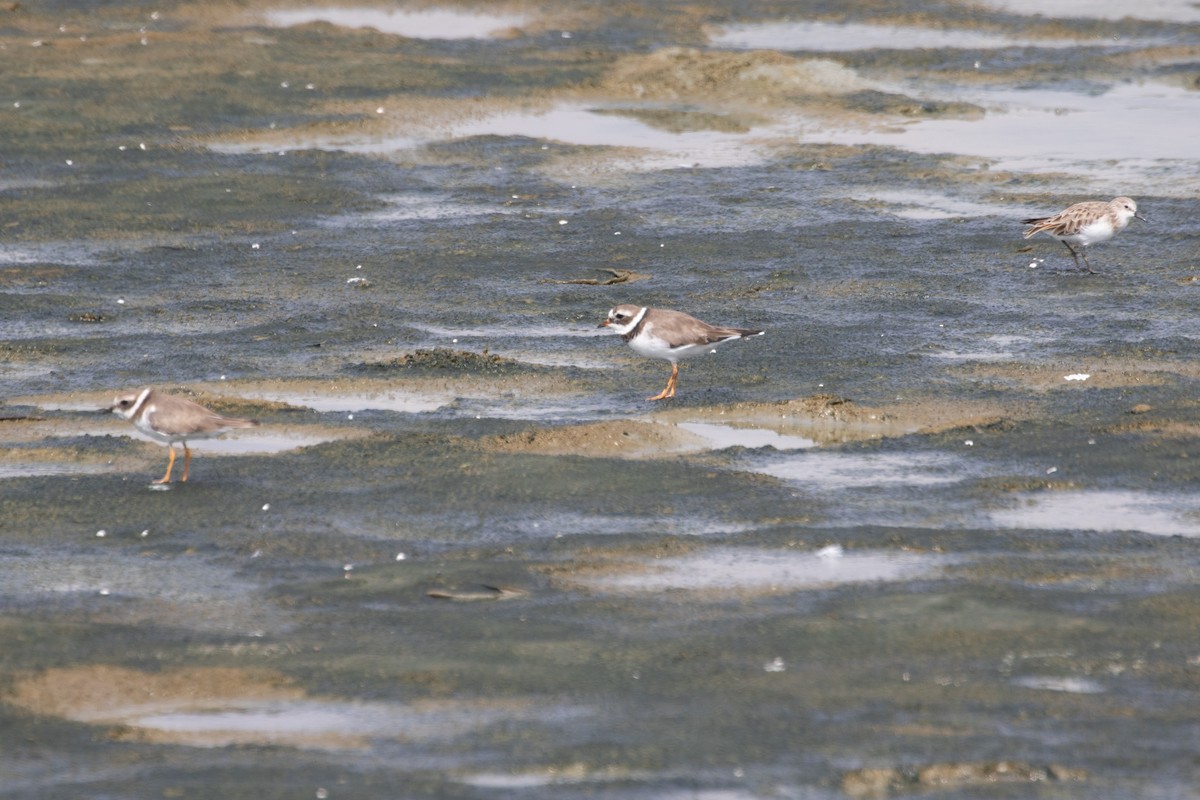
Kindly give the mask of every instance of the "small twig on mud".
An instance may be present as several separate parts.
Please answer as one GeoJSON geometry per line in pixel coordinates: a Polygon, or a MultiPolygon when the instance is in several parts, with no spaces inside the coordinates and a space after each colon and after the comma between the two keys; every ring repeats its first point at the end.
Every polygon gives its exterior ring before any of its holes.
{"type": "Polygon", "coordinates": [[[611,273],[611,277],[603,279],[586,278],[574,279],[547,279],[547,283],[560,284],[574,284],[600,286],[605,286],[626,283],[648,278],[651,276],[624,269],[603,268],[599,271],[611,273]]]}
{"type": "Polygon", "coordinates": [[[528,591],[513,587],[483,585],[484,591],[461,591],[436,589],[428,591],[426,594],[429,598],[464,602],[513,599],[527,595],[528,591]]]}

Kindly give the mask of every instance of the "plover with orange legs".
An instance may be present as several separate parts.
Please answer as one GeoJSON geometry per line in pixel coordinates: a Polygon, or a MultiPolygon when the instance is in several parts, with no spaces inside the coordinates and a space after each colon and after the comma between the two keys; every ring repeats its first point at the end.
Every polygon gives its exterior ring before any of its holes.
{"type": "Polygon", "coordinates": [[[146,388],[117,396],[108,410],[129,421],[141,432],[169,447],[169,461],[166,473],[156,484],[169,483],[176,455],[174,442],[182,442],[186,459],[181,480],[187,482],[191,456],[187,441],[216,437],[232,430],[254,427],[260,424],[254,420],[225,417],[192,401],[146,388]]]}
{"type": "Polygon", "coordinates": [[[682,312],[624,304],[611,308],[606,319],[598,326],[609,328],[616,333],[637,352],[644,356],[666,360],[672,364],[672,371],[666,387],[657,395],[646,399],[653,401],[674,397],[679,371],[678,361],[701,354],[725,342],[764,334],[763,330],[748,329],[714,326],[682,312]]]}
{"type": "Polygon", "coordinates": [[[1084,268],[1091,274],[1097,274],[1087,262],[1085,250],[1090,245],[1108,240],[1124,229],[1134,218],[1146,221],[1145,217],[1138,215],[1136,202],[1131,198],[1122,196],[1109,201],[1089,201],[1077,203],[1057,214],[1049,217],[1023,219],[1024,223],[1031,226],[1024,233],[1025,239],[1044,232],[1063,243],[1070,252],[1078,269],[1082,258],[1084,268]]]}

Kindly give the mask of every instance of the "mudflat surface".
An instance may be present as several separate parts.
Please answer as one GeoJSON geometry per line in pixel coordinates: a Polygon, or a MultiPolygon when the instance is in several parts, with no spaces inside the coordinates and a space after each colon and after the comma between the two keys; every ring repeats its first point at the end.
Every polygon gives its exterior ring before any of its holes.
{"type": "Polygon", "coordinates": [[[1200,491],[1196,292],[1200,290],[1200,13],[1189,3],[963,2],[816,5],[719,2],[363,4],[54,2],[0,6],[0,785],[0,798],[251,798],[1198,798],[1200,491]],[[195,446],[189,482],[153,487],[167,453],[104,409],[118,392],[147,385],[180,394],[262,426],[195,446]],[[768,331],[684,364],[676,400],[649,404],[669,374],[596,325],[620,302],[681,309],[712,322],[768,331]],[[1051,238],[1022,239],[1021,219],[1124,193],[1150,219],[1091,249],[1087,276],[1051,238]]]}

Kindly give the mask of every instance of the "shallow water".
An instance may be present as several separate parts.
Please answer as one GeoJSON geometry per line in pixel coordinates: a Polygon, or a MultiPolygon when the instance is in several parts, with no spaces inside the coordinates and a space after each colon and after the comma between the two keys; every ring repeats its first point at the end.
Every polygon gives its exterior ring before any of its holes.
{"type": "Polygon", "coordinates": [[[925,486],[955,482],[965,478],[967,465],[962,460],[945,454],[873,454],[861,455],[834,453],[812,453],[785,460],[773,460],[753,470],[799,484],[814,485],[822,489],[874,487],[886,485],[925,486]]]}
{"type": "Polygon", "coordinates": [[[373,394],[354,392],[343,392],[266,391],[246,393],[246,397],[308,408],[318,412],[351,412],[371,410],[382,410],[406,413],[420,413],[438,410],[453,399],[448,396],[430,396],[418,393],[408,393],[392,391],[373,394]]]}
{"type": "Polygon", "coordinates": [[[768,447],[778,450],[789,450],[810,448],[818,445],[815,440],[799,436],[785,435],[771,430],[692,422],[694,423],[680,423],[679,427],[704,439],[715,449],[721,449],[729,447],[742,447],[751,448],[768,447]]]}
{"type": "Polygon", "coordinates": [[[101,471],[99,467],[58,463],[13,462],[11,463],[0,463],[0,480],[7,479],[47,475],[60,475],[101,471]]]}
{"type": "Polygon", "coordinates": [[[982,0],[981,5],[1019,14],[1032,15],[1041,15],[1058,18],[1091,18],[1111,20],[1118,20],[1127,18],[1195,23],[1200,22],[1200,12],[1193,3],[1183,0],[1150,0],[1132,6],[1119,0],[1102,0],[1082,6],[1069,0],[982,0]]]}
{"type": "MultiPolygon", "coordinates": [[[[607,112],[601,108],[567,105],[544,110],[505,112],[486,116],[480,119],[446,123],[437,130],[422,134],[408,133],[380,138],[357,135],[322,135],[281,143],[216,143],[212,149],[224,153],[262,153],[317,149],[380,156],[394,156],[400,152],[418,150],[435,142],[467,140],[481,136],[529,137],[567,145],[631,148],[647,152],[625,164],[629,170],[664,169],[698,166],[717,168],[761,163],[762,157],[754,147],[754,131],[732,134],[709,131],[662,131],[631,116],[607,112]]],[[[371,216],[378,221],[429,218],[503,212],[498,208],[475,208],[457,204],[452,211],[430,197],[417,204],[408,203],[371,216]]],[[[762,130],[763,135],[782,135],[783,130],[762,130]]]]}
{"type": "Polygon", "coordinates": [[[353,28],[371,28],[384,33],[424,39],[461,39],[486,38],[506,29],[520,25],[524,19],[519,16],[505,16],[437,9],[402,11],[366,8],[327,7],[291,10],[283,9],[267,12],[266,19],[272,25],[284,27],[319,22],[353,28]]]}
{"type": "Polygon", "coordinates": [[[586,717],[585,709],[528,708],[486,711],[476,707],[458,707],[448,704],[432,709],[412,708],[397,704],[303,700],[265,702],[248,700],[219,703],[210,708],[182,708],[178,710],[143,713],[131,708],[122,720],[123,724],[153,732],[169,740],[200,747],[223,747],[239,744],[267,744],[310,749],[352,750],[365,748],[371,739],[400,740],[410,743],[448,740],[497,723],[520,721],[528,724],[560,718],[586,717]]]}
{"type": "MultiPolygon", "coordinates": [[[[913,49],[965,49],[970,50],[1033,47],[1055,48],[1089,46],[1112,46],[1111,40],[1088,40],[1060,38],[1018,38],[1002,34],[972,30],[961,30],[849,23],[829,23],[806,21],[792,21],[755,25],[729,26],[712,38],[712,45],[730,48],[828,52],[864,50],[913,49]]],[[[1138,43],[1122,42],[1125,46],[1145,45],[1149,42],[1143,41],[1138,43]]]]}
{"type": "Polygon", "coordinates": [[[0,136],[5,143],[0,281],[0,442],[0,795],[7,797],[396,797],[672,797],[1191,797],[1200,778],[1194,763],[1200,527],[1195,303],[1200,20],[1192,3],[979,2],[930,9],[922,3],[848,4],[832,13],[740,4],[510,4],[477,16],[467,6],[293,8],[285,4],[23,4],[0,12],[0,136]],[[198,444],[190,481],[154,488],[167,454],[100,409],[126,386],[190,393],[261,428],[198,444]],[[686,362],[674,401],[647,402],[669,373],[596,325],[621,302],[682,309],[713,323],[768,329],[768,336],[686,362]],[[1022,237],[1021,218],[1128,193],[1147,217],[1088,254],[1099,275],[1078,274],[1060,243],[1022,237]]]}
{"type": "Polygon", "coordinates": [[[1081,694],[1097,694],[1105,691],[1102,684],[1096,681],[1080,678],[1058,678],[1046,676],[1025,676],[1014,679],[1014,683],[1019,686],[1030,689],[1081,694]]]}
{"type": "Polygon", "coordinates": [[[817,553],[784,553],[746,549],[726,549],[712,548],[701,555],[659,560],[629,575],[619,574],[600,577],[590,583],[596,588],[656,592],[670,591],[705,592],[745,589],[783,592],[801,589],[880,581],[894,581],[924,577],[936,571],[937,560],[912,554],[884,552],[845,553],[839,548],[827,548],[817,553]]]}
{"type": "Polygon", "coordinates": [[[1169,174],[1174,187],[1163,187],[1170,192],[1194,192],[1200,181],[1195,165],[1200,156],[1200,143],[1186,133],[1188,121],[1200,114],[1200,96],[1194,91],[1148,81],[1116,85],[1096,94],[1074,91],[1005,88],[951,93],[958,98],[989,109],[983,120],[927,120],[884,131],[841,131],[833,133],[806,133],[806,140],[847,144],[877,144],[922,153],[959,153],[989,159],[991,169],[1025,172],[1054,170],[1088,177],[1099,191],[1118,192],[1110,187],[1143,185],[1148,182],[1163,182],[1169,174]]]}
{"type": "Polygon", "coordinates": [[[1147,534],[1194,537],[1200,535],[1200,497],[1190,493],[1180,496],[1162,496],[1145,492],[1092,490],[1080,492],[1066,492],[1045,496],[1019,497],[1015,507],[990,513],[991,519],[996,525],[1025,529],[1107,531],[1134,531],[1147,534]]]}

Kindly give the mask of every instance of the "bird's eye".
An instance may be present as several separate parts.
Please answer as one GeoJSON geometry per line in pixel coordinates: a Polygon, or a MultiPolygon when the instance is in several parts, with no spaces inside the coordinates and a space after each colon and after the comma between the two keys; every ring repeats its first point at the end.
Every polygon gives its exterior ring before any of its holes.
{"type": "Polygon", "coordinates": [[[127,407],[131,404],[129,400],[121,400],[118,404],[121,408],[127,407]]]}

